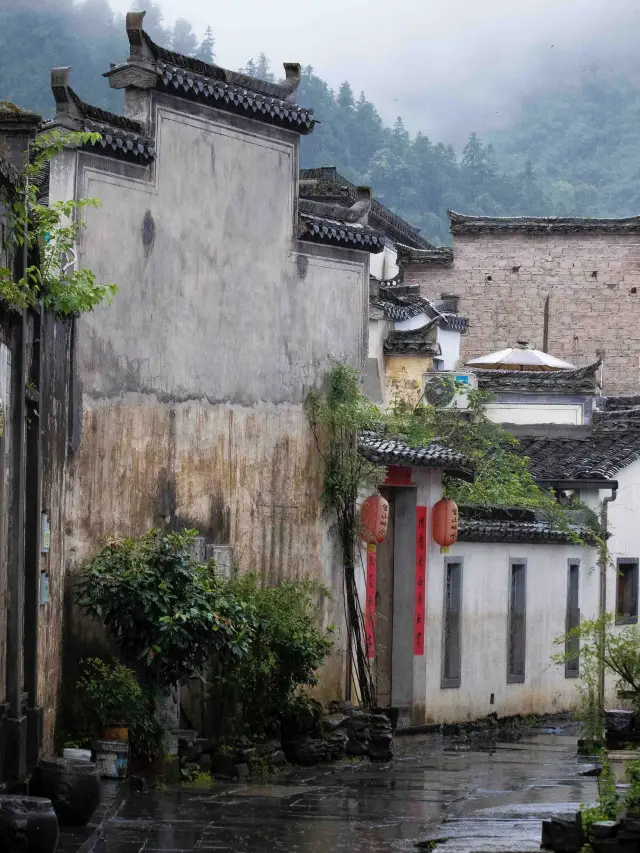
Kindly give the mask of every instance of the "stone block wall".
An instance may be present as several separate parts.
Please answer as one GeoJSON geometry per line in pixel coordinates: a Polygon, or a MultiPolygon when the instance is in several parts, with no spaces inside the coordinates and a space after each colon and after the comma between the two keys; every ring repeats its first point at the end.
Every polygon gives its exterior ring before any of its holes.
{"type": "Polygon", "coordinates": [[[445,267],[415,262],[405,268],[405,281],[420,283],[423,296],[438,299],[444,292],[461,296],[459,311],[470,318],[469,332],[461,338],[461,362],[511,345],[523,338],[542,349],[544,334],[545,301],[549,296],[549,315],[548,352],[580,366],[595,361],[600,351],[604,351],[603,391],[612,394],[640,391],[640,233],[555,233],[551,230],[546,234],[490,232],[456,235],[453,266],[445,267]]]}

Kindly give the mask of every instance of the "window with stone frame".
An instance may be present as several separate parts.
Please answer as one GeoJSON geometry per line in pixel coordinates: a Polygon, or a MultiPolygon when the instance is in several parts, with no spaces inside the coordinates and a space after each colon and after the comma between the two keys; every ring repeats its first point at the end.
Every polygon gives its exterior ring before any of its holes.
{"type": "Polygon", "coordinates": [[[511,559],[509,571],[509,607],[507,645],[507,683],[522,683],[525,679],[526,631],[526,559],[511,559]]]}
{"type": "MultiPolygon", "coordinates": [[[[572,557],[568,562],[567,596],[566,613],[566,631],[567,635],[574,629],[578,627],[580,622],[579,593],[580,567],[580,560],[572,557]]],[[[565,661],[565,678],[579,678],[579,637],[573,636],[567,638],[565,645],[566,656],[565,661]]]]}
{"type": "Polygon", "coordinates": [[[441,688],[460,687],[461,681],[461,618],[463,563],[461,558],[445,558],[445,578],[443,628],[443,648],[441,688]]]}
{"type": "Polygon", "coordinates": [[[638,624],[638,582],[639,562],[638,558],[618,558],[617,563],[616,594],[616,624],[620,625],[629,624],[638,624]]]}

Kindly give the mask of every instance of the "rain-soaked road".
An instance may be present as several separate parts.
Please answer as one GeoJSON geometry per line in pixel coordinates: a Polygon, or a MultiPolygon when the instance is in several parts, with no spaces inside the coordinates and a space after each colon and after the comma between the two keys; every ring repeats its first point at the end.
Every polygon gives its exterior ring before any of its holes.
{"type": "Polygon", "coordinates": [[[393,764],[380,766],[358,761],[313,770],[293,769],[266,784],[219,784],[204,790],[182,788],[129,795],[104,827],[102,836],[93,847],[94,853],[196,853],[207,851],[232,851],[236,853],[378,853],[385,851],[416,851],[418,845],[432,838],[441,840],[436,853],[539,853],[541,817],[569,810],[596,797],[596,779],[579,775],[589,768],[576,759],[576,739],[564,730],[527,730],[517,742],[492,742],[430,736],[426,743],[401,746],[393,764]]]}

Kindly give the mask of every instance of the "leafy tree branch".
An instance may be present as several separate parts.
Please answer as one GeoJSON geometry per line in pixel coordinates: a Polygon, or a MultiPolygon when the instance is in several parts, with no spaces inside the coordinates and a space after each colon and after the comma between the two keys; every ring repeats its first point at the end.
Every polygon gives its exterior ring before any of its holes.
{"type": "Polygon", "coordinates": [[[32,145],[30,160],[23,172],[24,182],[17,192],[16,197],[8,212],[8,248],[11,254],[26,250],[27,265],[20,278],[16,280],[10,268],[0,268],[0,296],[12,307],[18,310],[42,303],[44,308],[57,316],[73,316],[88,312],[101,304],[111,302],[117,290],[115,284],[99,284],[92,270],[85,268],[76,268],[76,243],[85,225],[78,213],[84,208],[98,206],[98,201],[94,199],[59,201],[45,206],[38,201],[38,178],[48,162],[65,147],[98,142],[100,134],[88,133],[64,133],[52,131],[38,137],[32,145]]]}

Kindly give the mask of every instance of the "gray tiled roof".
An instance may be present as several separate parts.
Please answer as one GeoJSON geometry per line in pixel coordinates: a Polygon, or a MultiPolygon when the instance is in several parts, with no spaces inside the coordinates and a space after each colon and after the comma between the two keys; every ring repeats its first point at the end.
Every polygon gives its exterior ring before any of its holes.
{"type": "Polygon", "coordinates": [[[294,98],[300,79],[300,66],[295,63],[285,64],[286,80],[282,83],[273,83],[191,58],[155,44],[143,28],[144,12],[129,12],[125,20],[131,51],[128,61],[112,68],[106,75],[114,88],[123,88],[130,84],[132,74],[144,78],[145,87],[153,86],[157,89],[224,110],[306,134],[312,131],[315,123],[312,110],[295,105],[294,98]]]}
{"type": "MultiPolygon", "coordinates": [[[[357,186],[340,174],[335,167],[300,169],[300,198],[318,199],[335,204],[350,205],[357,197],[357,186]]],[[[402,243],[421,248],[428,248],[431,244],[421,236],[419,230],[394,213],[374,198],[371,207],[369,225],[384,232],[397,244],[402,243]]]]}
{"type": "Polygon", "coordinates": [[[56,68],[51,72],[52,90],[56,103],[56,117],[48,126],[58,126],[77,131],[99,133],[101,138],[96,144],[88,143],[83,147],[89,150],[101,150],[106,154],[144,164],[149,163],[155,159],[155,149],[153,141],[145,134],[141,123],[94,106],[83,101],[69,85],[69,68],[56,68]]]}
{"type": "Polygon", "coordinates": [[[572,534],[580,536],[585,542],[594,543],[593,532],[583,523],[577,520],[568,524],[568,529],[563,529],[554,524],[541,513],[532,510],[514,509],[498,507],[473,507],[459,506],[459,514],[458,542],[510,542],[559,544],[570,543],[573,539],[572,534]]]}
{"type": "Polygon", "coordinates": [[[419,285],[407,285],[402,283],[388,282],[380,282],[378,289],[378,296],[370,296],[370,307],[380,310],[385,318],[399,322],[410,319],[422,313],[426,314],[430,319],[438,319],[444,326],[462,333],[467,331],[469,324],[469,319],[452,313],[440,310],[435,303],[421,296],[419,285]]]}
{"type": "MultiPolygon", "coordinates": [[[[465,542],[513,542],[562,544],[571,542],[572,538],[569,532],[555,527],[548,522],[542,521],[529,522],[482,520],[461,518],[459,522],[458,535],[458,541],[465,542]]],[[[575,525],[569,525],[570,531],[576,534],[588,542],[593,542],[593,535],[585,526],[575,525]]]]}
{"type": "Polygon", "coordinates": [[[299,217],[299,239],[306,241],[366,251],[374,254],[383,251],[385,243],[385,237],[383,233],[358,223],[348,223],[302,214],[299,217]]]}
{"type": "Polygon", "coordinates": [[[219,109],[239,113],[248,117],[294,130],[301,134],[307,134],[312,131],[315,123],[312,109],[304,108],[281,99],[272,97],[240,85],[206,77],[192,72],[186,73],[184,68],[159,60],[157,67],[159,74],[159,87],[168,92],[206,103],[219,109]]]}
{"type": "Polygon", "coordinates": [[[370,461],[380,465],[392,465],[434,468],[440,468],[464,479],[473,479],[474,473],[474,466],[472,460],[446,446],[433,442],[427,446],[411,447],[403,439],[395,438],[371,431],[363,431],[359,434],[358,445],[361,454],[370,461]]]}
{"type": "Polygon", "coordinates": [[[368,224],[368,215],[371,205],[370,195],[366,200],[359,200],[348,206],[327,203],[309,199],[299,199],[298,205],[298,209],[300,213],[320,218],[326,218],[337,222],[368,224]]]}
{"type": "Polygon", "coordinates": [[[619,397],[599,398],[598,407],[592,416],[592,424],[595,430],[601,433],[606,432],[622,432],[640,430],[640,396],[620,396],[619,397]]]}
{"type": "Polygon", "coordinates": [[[456,234],[470,234],[484,232],[570,233],[593,232],[628,233],[640,233],[640,216],[624,218],[543,217],[500,217],[464,215],[449,209],[448,213],[451,223],[451,233],[456,234]]]}
{"type": "Polygon", "coordinates": [[[439,321],[435,318],[417,329],[405,330],[395,330],[389,331],[383,345],[385,355],[398,355],[402,354],[409,355],[421,355],[425,354],[440,355],[440,347],[436,339],[435,329],[439,321]]]}
{"type": "Polygon", "coordinates": [[[433,266],[452,266],[454,258],[453,249],[446,247],[437,248],[432,246],[419,248],[402,244],[397,245],[398,254],[397,254],[399,266],[403,269],[412,264],[421,264],[433,266]]]}
{"type": "Polygon", "coordinates": [[[598,361],[592,364],[573,370],[541,371],[524,371],[475,369],[474,372],[478,379],[478,387],[485,390],[522,392],[576,394],[595,394],[599,387],[597,372],[603,362],[598,361]]]}
{"type": "Polygon", "coordinates": [[[586,437],[560,436],[556,437],[520,436],[514,451],[529,458],[531,470],[535,478],[541,480],[605,480],[613,478],[616,473],[640,458],[640,431],[630,431],[610,433],[595,431],[586,437]]]}

